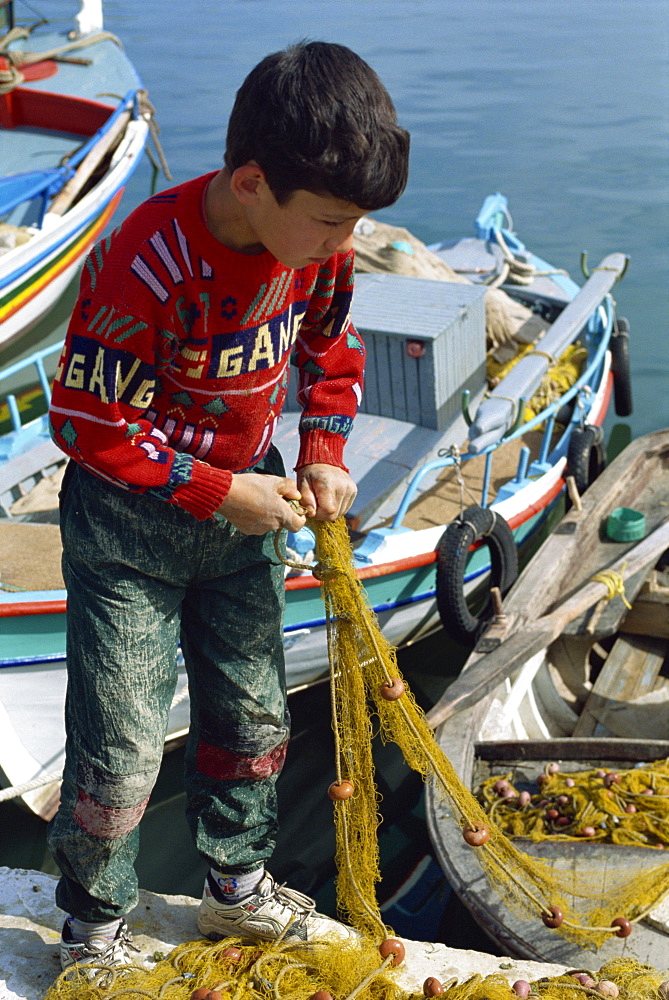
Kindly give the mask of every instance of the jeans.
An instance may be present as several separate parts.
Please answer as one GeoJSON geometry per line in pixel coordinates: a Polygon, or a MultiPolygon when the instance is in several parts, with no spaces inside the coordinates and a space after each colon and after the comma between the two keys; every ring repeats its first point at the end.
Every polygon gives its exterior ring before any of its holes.
{"type": "MultiPolygon", "coordinates": [[[[59,810],[47,829],[49,846],[62,874],[55,893],[58,907],[83,920],[103,920],[126,914],[138,901],[138,884],[134,867],[139,841],[139,824],[160,767],[169,712],[177,681],[176,656],[180,640],[188,675],[192,719],[185,756],[186,812],[194,842],[204,860],[220,870],[242,873],[260,867],[272,853],[276,832],[276,779],[284,761],[289,734],[282,636],[285,569],[275,554],[272,536],[245,536],[223,518],[200,522],[180,508],[149,496],[127,492],[72,464],[60,506],[64,575],[68,593],[66,731],[66,758],[59,810]]],[[[274,447],[254,471],[284,475],[281,457],[274,447]]]]}

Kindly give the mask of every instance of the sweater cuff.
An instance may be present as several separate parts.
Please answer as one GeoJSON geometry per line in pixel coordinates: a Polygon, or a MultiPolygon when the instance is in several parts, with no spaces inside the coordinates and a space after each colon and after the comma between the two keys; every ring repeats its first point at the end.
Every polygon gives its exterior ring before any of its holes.
{"type": "Polygon", "coordinates": [[[301,435],[298,457],[294,468],[298,469],[306,465],[317,464],[326,464],[341,468],[348,473],[349,470],[343,461],[343,452],[345,441],[341,436],[324,431],[316,430],[301,435]]]}
{"type": "Polygon", "coordinates": [[[201,521],[211,518],[228,494],[232,480],[232,473],[228,470],[217,469],[201,461],[194,461],[192,468],[192,475],[188,483],[176,489],[173,496],[173,502],[190,513],[197,519],[201,521]]]}

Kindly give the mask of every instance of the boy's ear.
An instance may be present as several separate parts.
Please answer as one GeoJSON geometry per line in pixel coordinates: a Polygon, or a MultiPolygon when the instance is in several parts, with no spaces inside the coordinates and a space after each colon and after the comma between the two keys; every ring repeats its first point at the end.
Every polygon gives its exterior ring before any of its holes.
{"type": "Polygon", "coordinates": [[[262,189],[268,187],[264,172],[255,161],[250,161],[246,164],[237,168],[232,172],[230,182],[230,189],[241,204],[249,205],[255,202],[262,189]]]}

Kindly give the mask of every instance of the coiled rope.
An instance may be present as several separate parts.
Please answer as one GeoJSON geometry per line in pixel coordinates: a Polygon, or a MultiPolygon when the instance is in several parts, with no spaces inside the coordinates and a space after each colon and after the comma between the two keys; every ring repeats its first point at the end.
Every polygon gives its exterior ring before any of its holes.
{"type": "Polygon", "coordinates": [[[25,82],[25,78],[21,71],[21,67],[60,57],[67,53],[84,48],[101,41],[111,40],[122,49],[122,44],[116,35],[106,31],[98,32],[67,43],[49,50],[36,52],[27,52],[9,49],[9,45],[20,39],[30,37],[29,29],[17,27],[12,29],[0,38],[0,54],[8,61],[9,65],[7,69],[0,69],[0,94],[8,93],[25,82]]]}

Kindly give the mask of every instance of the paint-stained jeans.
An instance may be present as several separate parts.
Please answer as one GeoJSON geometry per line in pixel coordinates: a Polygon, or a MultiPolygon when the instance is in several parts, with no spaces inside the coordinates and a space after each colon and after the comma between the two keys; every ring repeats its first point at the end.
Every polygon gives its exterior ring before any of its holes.
{"type": "MultiPolygon", "coordinates": [[[[101,920],[127,913],[137,902],[136,859],[141,818],[160,767],[169,711],[177,683],[176,651],[181,640],[189,681],[191,724],[186,754],[187,819],[197,848],[205,860],[220,869],[240,872],[260,866],[272,853],[276,828],[276,777],[283,764],[289,733],[281,626],[284,600],[283,567],[275,555],[272,536],[245,536],[223,519],[200,522],[179,508],[148,496],[127,493],[74,465],[62,502],[63,565],[68,594],[68,683],[66,705],[67,750],[60,809],[48,828],[49,846],[62,873],[55,897],[60,908],[84,920],[101,920]]],[[[283,464],[274,448],[256,470],[283,475],[283,464]]]]}

